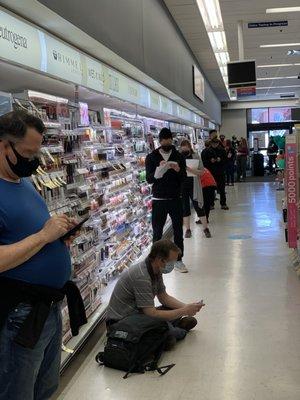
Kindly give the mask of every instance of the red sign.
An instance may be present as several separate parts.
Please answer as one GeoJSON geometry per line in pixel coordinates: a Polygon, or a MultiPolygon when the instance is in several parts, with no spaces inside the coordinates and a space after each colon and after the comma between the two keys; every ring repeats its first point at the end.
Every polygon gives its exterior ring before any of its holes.
{"type": "Polygon", "coordinates": [[[237,94],[238,99],[240,97],[251,96],[256,95],[256,87],[254,86],[250,86],[248,87],[236,88],[237,94]]]}
{"type": "Polygon", "coordinates": [[[297,146],[296,139],[295,135],[289,135],[286,139],[286,177],[287,199],[288,223],[288,244],[290,248],[297,248],[298,215],[297,204],[297,146]]]}

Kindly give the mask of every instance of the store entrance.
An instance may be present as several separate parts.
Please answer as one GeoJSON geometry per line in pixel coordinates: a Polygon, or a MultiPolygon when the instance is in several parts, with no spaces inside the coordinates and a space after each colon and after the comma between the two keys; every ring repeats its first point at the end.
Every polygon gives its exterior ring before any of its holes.
{"type": "Polygon", "coordinates": [[[267,150],[269,143],[270,137],[273,137],[279,148],[279,149],[283,148],[284,138],[290,131],[289,129],[271,129],[267,130],[249,131],[248,138],[250,150],[250,154],[251,158],[255,150],[255,143],[257,140],[258,152],[264,156],[264,168],[266,168],[268,164],[267,150]]]}

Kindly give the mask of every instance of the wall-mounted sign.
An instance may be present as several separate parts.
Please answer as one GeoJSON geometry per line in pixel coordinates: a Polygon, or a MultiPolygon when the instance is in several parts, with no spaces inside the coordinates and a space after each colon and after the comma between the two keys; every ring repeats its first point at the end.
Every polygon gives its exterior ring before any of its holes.
{"type": "Polygon", "coordinates": [[[196,66],[193,66],[193,87],[194,95],[198,97],[200,100],[204,102],[205,98],[205,84],[204,77],[196,66]]]}
{"type": "Polygon", "coordinates": [[[0,57],[7,60],[38,70],[40,70],[41,64],[41,57],[39,33],[37,29],[2,11],[0,11],[0,57]]]}
{"type": "Polygon", "coordinates": [[[266,28],[277,27],[288,26],[288,21],[269,21],[265,22],[256,22],[248,23],[248,28],[266,28]]]}
{"type": "Polygon", "coordinates": [[[248,96],[252,96],[256,95],[256,87],[254,86],[250,87],[238,88],[236,90],[237,98],[245,97],[248,96]]]}
{"type": "MultiPolygon", "coordinates": [[[[141,106],[195,123],[201,118],[196,114],[145,86],[92,58],[60,40],[13,16],[0,10],[0,59],[7,60],[14,63],[31,68],[33,70],[45,73],[63,80],[92,89],[141,106]]],[[[204,101],[204,79],[199,70],[195,77],[195,87],[200,98],[204,101]]]]}
{"type": "Polygon", "coordinates": [[[298,219],[297,196],[298,185],[297,180],[297,146],[296,135],[295,134],[291,135],[286,135],[286,175],[287,197],[288,226],[288,243],[290,248],[297,248],[298,219]]]}

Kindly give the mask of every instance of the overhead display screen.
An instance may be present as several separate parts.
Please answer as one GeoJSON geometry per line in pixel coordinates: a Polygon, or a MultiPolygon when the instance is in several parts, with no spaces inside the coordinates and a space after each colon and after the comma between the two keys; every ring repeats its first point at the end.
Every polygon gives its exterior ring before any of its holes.
{"type": "Polygon", "coordinates": [[[204,102],[205,96],[205,90],[204,77],[196,66],[193,66],[193,87],[194,95],[204,102]]]}

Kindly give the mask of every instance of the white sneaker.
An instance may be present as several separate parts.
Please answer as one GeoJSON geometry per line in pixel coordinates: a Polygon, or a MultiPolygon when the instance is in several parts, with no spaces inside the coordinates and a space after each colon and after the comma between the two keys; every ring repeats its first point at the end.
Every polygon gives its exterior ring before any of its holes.
{"type": "Polygon", "coordinates": [[[175,264],[175,270],[176,270],[181,273],[188,273],[188,269],[187,268],[183,262],[184,261],[177,261],[175,264]]]}

